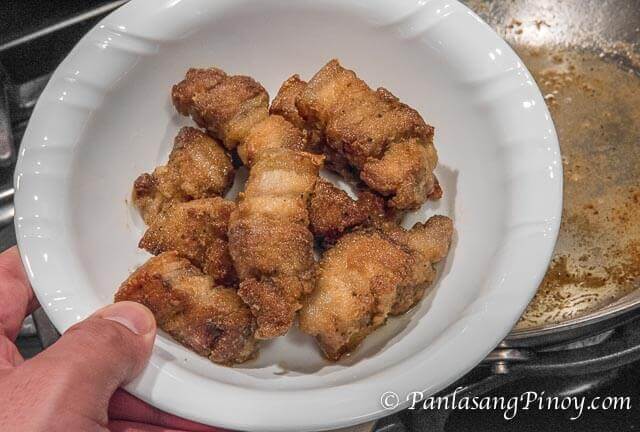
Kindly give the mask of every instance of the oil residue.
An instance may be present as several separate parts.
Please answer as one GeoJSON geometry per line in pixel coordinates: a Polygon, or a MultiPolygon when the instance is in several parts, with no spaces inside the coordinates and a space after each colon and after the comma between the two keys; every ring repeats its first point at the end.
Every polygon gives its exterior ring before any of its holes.
{"type": "Polygon", "coordinates": [[[530,328],[574,318],[602,308],[640,287],[640,80],[636,74],[608,61],[598,53],[566,48],[535,47],[513,44],[515,48],[534,76],[544,94],[556,126],[563,156],[564,180],[564,206],[560,234],[552,263],[536,295],[518,324],[519,329],[530,328]]]}
{"type": "Polygon", "coordinates": [[[563,158],[564,178],[564,207],[559,237],[551,264],[535,297],[517,325],[517,329],[528,329],[561,322],[591,313],[622,298],[640,287],[640,45],[639,9],[631,2],[602,2],[594,0],[540,1],[513,0],[501,2],[486,0],[463,0],[512,45],[532,73],[542,91],[553,118],[559,138],[563,158]],[[606,18],[614,10],[615,17],[606,18]]]}

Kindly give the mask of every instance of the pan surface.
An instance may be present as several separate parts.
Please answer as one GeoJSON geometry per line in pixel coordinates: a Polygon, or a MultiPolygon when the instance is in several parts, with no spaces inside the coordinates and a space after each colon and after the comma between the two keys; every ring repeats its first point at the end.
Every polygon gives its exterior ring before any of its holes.
{"type": "Polygon", "coordinates": [[[629,311],[640,304],[640,296],[637,291],[640,286],[640,0],[597,1],[573,0],[560,2],[547,0],[486,1],[472,0],[465,2],[487,21],[513,46],[534,76],[544,94],[557,130],[563,157],[564,179],[564,203],[562,224],[553,260],[537,294],[508,339],[512,342],[542,337],[548,342],[574,337],[597,326],[601,328],[629,315],[629,311]]]}

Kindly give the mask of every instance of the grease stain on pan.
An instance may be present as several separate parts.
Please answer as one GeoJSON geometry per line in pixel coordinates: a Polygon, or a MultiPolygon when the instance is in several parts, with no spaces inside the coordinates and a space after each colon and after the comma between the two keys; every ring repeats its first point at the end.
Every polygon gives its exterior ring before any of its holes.
{"type": "Polygon", "coordinates": [[[563,157],[564,179],[564,199],[563,218],[553,259],[538,292],[515,328],[521,330],[538,328],[592,313],[620,299],[640,287],[640,36],[636,26],[640,11],[633,9],[629,2],[616,6],[631,8],[625,11],[618,10],[631,26],[619,22],[612,26],[608,20],[595,13],[583,14],[584,9],[606,12],[593,7],[592,1],[571,1],[560,3],[543,0],[532,2],[500,2],[481,0],[467,0],[467,4],[492,25],[515,49],[534,76],[550,109],[558,134],[563,157]]]}
{"type": "Polygon", "coordinates": [[[558,132],[564,164],[564,208],[560,234],[552,263],[536,296],[517,325],[517,329],[526,329],[559,322],[593,312],[619,299],[640,286],[640,78],[617,65],[607,61],[597,53],[565,48],[526,47],[515,45],[516,49],[530,69],[544,93],[558,132]]]}

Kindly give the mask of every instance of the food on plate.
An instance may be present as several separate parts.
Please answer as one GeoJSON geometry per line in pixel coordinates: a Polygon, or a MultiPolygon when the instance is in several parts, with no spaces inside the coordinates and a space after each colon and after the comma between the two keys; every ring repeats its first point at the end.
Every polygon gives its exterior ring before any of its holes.
{"type": "Polygon", "coordinates": [[[297,98],[306,87],[307,83],[300,79],[299,75],[296,74],[288,78],[281,86],[276,96],[272,102],[269,111],[271,115],[280,115],[298,128],[304,130],[307,126],[305,121],[299,114],[295,104],[297,98]]]}
{"type": "Polygon", "coordinates": [[[334,247],[324,253],[318,266],[316,289],[307,298],[299,315],[300,329],[315,337],[325,356],[331,360],[337,360],[343,355],[353,350],[371,332],[385,323],[388,316],[402,314],[418,302],[423,296],[427,287],[432,283],[436,275],[433,265],[445,257],[449,248],[453,231],[452,220],[443,216],[434,216],[425,223],[418,223],[410,230],[405,230],[393,223],[384,224],[379,228],[349,233],[338,240],[334,247]]]}
{"type": "Polygon", "coordinates": [[[308,84],[296,74],[287,79],[282,85],[272,102],[269,110],[270,114],[281,116],[303,132],[307,141],[307,147],[309,151],[318,153],[322,152],[322,144],[323,138],[319,130],[312,128],[299,114],[296,105],[296,100],[308,84]]]}
{"type": "Polygon", "coordinates": [[[236,274],[228,250],[227,230],[230,213],[237,207],[234,202],[218,197],[194,200],[182,203],[174,203],[156,217],[143,236],[138,246],[155,255],[169,251],[175,251],[181,256],[188,259],[206,274],[212,277],[215,283],[229,285],[236,282],[236,274]]]}
{"type": "Polygon", "coordinates": [[[337,60],[332,60],[315,74],[295,100],[301,118],[325,137],[326,148],[332,150],[329,159],[337,156],[343,158],[367,186],[387,198],[390,207],[400,210],[415,210],[429,198],[437,199],[442,195],[433,171],[437,164],[437,155],[433,142],[434,129],[424,121],[418,112],[401,102],[385,88],[379,88],[374,91],[352,71],[342,67],[337,60]]]}
{"type": "Polygon", "coordinates": [[[244,140],[252,126],[267,117],[269,96],[264,88],[250,77],[237,75],[231,77],[219,68],[199,69],[190,68],[187,72],[184,80],[173,86],[172,93],[173,102],[178,112],[186,116],[190,115],[199,126],[206,129],[212,136],[222,141],[227,149],[233,150],[244,140]]]}
{"type": "Polygon", "coordinates": [[[269,148],[276,148],[280,147],[289,149],[302,151],[306,149],[307,142],[302,132],[281,116],[274,115],[270,115],[263,120],[252,127],[244,141],[238,148],[238,153],[244,163],[248,166],[252,166],[257,157],[259,152],[269,148]]]}
{"type": "Polygon", "coordinates": [[[146,306],[154,313],[158,326],[186,346],[217,363],[226,364],[242,363],[255,355],[258,345],[254,337],[255,321],[249,309],[242,301],[234,288],[215,285],[211,277],[205,275],[188,260],[179,256],[178,252],[166,252],[151,258],[134,272],[120,287],[115,296],[115,301],[136,301],[146,306]]]}
{"type": "Polygon", "coordinates": [[[380,196],[366,189],[358,190],[358,200],[352,199],[344,190],[340,189],[327,180],[319,179],[316,183],[309,204],[310,228],[315,238],[325,246],[331,245],[345,233],[359,227],[369,226],[377,222],[386,220],[387,216],[384,201],[380,196]]]}
{"type": "Polygon", "coordinates": [[[199,126],[206,128],[211,135],[221,140],[228,150],[237,150],[238,155],[244,164],[250,165],[255,156],[262,148],[285,147],[297,150],[304,150],[307,143],[302,131],[281,116],[269,115],[269,97],[265,89],[252,78],[245,76],[231,76],[216,68],[208,69],[189,69],[184,80],[174,86],[172,92],[173,104],[182,115],[190,115],[199,126]]]}
{"type": "Polygon", "coordinates": [[[402,314],[418,303],[437,275],[433,265],[447,256],[454,228],[451,219],[437,215],[407,231],[398,225],[397,217],[442,194],[433,172],[437,162],[432,129],[418,114],[382,87],[375,91],[333,59],[307,83],[295,74],[285,81],[269,108],[269,95],[259,83],[249,76],[229,75],[219,68],[189,69],[184,79],[172,87],[171,98],[178,112],[193,119],[204,131],[189,126],[180,130],[167,164],[135,179],[133,201],[148,226],[138,246],[155,255],[130,275],[117,292],[115,301],[132,300],[150,307],[160,327],[189,348],[221,364],[238,364],[256,356],[259,341],[285,335],[298,317],[301,330],[315,337],[326,357],[333,361],[350,352],[390,316],[402,314]],[[230,152],[249,168],[248,179],[235,202],[222,198],[234,181],[235,170],[230,152]],[[356,186],[357,200],[318,174],[325,164],[356,186]],[[324,252],[318,263],[314,257],[315,247],[324,252]]]}
{"type": "Polygon", "coordinates": [[[313,237],[309,229],[308,201],[316,183],[322,160],[321,156],[284,148],[269,148],[261,151],[251,168],[249,176],[237,207],[231,215],[228,232],[230,253],[240,280],[239,295],[251,308],[257,320],[256,337],[260,339],[271,338],[285,334],[293,323],[296,311],[300,308],[302,297],[314,289],[314,272],[313,237]]]}
{"type": "Polygon", "coordinates": [[[307,141],[307,150],[316,153],[322,153],[326,156],[325,163],[325,167],[341,175],[346,179],[351,180],[358,180],[345,157],[335,151],[330,147],[325,145],[324,140],[323,131],[314,127],[304,119],[300,115],[296,106],[296,101],[308,84],[296,74],[287,79],[282,85],[272,103],[270,109],[270,113],[282,116],[295,126],[302,131],[307,141]]]}
{"type": "Polygon", "coordinates": [[[230,253],[241,283],[238,293],[249,306],[257,319],[256,338],[272,338],[286,333],[292,324],[303,296],[313,289],[313,236],[309,230],[308,201],[317,179],[322,157],[304,152],[308,141],[303,131],[281,116],[268,114],[268,96],[260,84],[248,77],[229,76],[218,68],[203,70],[190,69],[184,80],[172,88],[174,104],[181,113],[191,115],[194,120],[224,142],[228,149],[236,149],[239,157],[251,170],[237,208],[231,215],[228,232],[230,253]]]}
{"type": "Polygon", "coordinates": [[[174,140],[174,145],[166,165],[157,167],[151,174],[144,173],[135,180],[132,197],[133,203],[139,210],[145,222],[150,225],[165,208],[175,202],[184,202],[189,200],[223,195],[228,191],[233,182],[235,171],[230,156],[218,142],[199,130],[191,127],[183,127],[174,140]]]}

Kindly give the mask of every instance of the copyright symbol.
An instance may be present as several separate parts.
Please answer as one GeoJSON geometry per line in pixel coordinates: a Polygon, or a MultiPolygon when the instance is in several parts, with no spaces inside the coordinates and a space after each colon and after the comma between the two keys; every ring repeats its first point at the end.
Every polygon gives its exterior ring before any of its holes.
{"type": "Polygon", "coordinates": [[[399,405],[400,401],[399,395],[392,391],[388,391],[383,393],[380,398],[380,402],[382,406],[385,410],[393,410],[399,405]]]}

